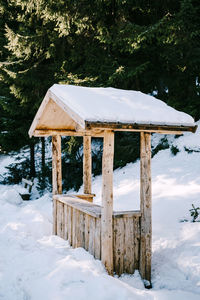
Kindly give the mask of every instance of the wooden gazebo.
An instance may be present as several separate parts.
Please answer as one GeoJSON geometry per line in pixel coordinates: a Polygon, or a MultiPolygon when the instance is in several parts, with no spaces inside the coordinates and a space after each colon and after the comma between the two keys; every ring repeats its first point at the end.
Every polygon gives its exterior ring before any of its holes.
{"type": "Polygon", "coordinates": [[[133,273],[135,269],[139,269],[141,275],[147,282],[151,283],[152,223],[151,192],[151,133],[172,134],[181,134],[185,131],[195,132],[196,128],[194,121],[191,117],[168,106],[163,102],[151,96],[135,91],[128,91],[110,88],[90,88],[55,84],[48,91],[36,115],[29,131],[29,136],[52,136],[52,158],[53,170],[52,175],[54,212],[53,233],[67,239],[73,247],[83,247],[97,258],[102,260],[109,274],[133,273]],[[114,135],[115,131],[127,131],[140,132],[140,211],[133,211],[113,212],[113,173],[114,135]],[[62,195],[61,137],[62,136],[83,136],[84,153],[83,166],[83,173],[84,195],[62,195]],[[91,186],[92,163],[91,158],[91,137],[103,137],[102,182],[102,206],[93,203],[93,196],[91,186]]]}

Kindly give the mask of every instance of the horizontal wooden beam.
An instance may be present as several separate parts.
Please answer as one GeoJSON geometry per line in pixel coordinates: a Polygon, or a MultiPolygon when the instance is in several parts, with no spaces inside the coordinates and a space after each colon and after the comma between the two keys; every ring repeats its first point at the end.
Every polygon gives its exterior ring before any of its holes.
{"type": "Polygon", "coordinates": [[[100,130],[96,130],[81,131],[65,130],[61,129],[63,130],[56,129],[58,130],[42,129],[38,129],[33,132],[33,136],[37,137],[52,136],[56,135],[65,136],[85,136],[100,137],[104,137],[104,131],[100,130]]]}
{"type": "Polygon", "coordinates": [[[99,122],[87,121],[86,120],[85,125],[86,130],[92,130],[96,129],[107,130],[121,131],[125,131],[142,132],[140,131],[147,132],[155,132],[165,134],[182,134],[186,131],[193,132],[193,134],[196,130],[197,128],[196,124],[195,126],[188,126],[168,125],[161,125],[141,124],[131,123],[111,122],[99,122]]]}
{"type": "MultiPolygon", "coordinates": [[[[62,203],[66,204],[87,214],[96,218],[100,218],[101,216],[101,206],[87,201],[80,198],[82,195],[73,195],[68,194],[64,195],[53,195],[53,199],[62,203]]],[[[134,211],[114,211],[112,215],[113,218],[124,218],[124,217],[128,218],[137,217],[141,217],[141,212],[140,210],[136,210],[134,211]]]]}

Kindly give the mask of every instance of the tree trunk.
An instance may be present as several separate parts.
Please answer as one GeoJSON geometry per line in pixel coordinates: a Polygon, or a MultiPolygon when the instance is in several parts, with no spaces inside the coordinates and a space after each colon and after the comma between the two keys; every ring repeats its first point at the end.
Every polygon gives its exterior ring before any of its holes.
{"type": "Polygon", "coordinates": [[[43,137],[41,137],[42,152],[42,175],[44,178],[45,174],[45,138],[43,137]]]}
{"type": "Polygon", "coordinates": [[[35,177],[36,173],[35,168],[35,145],[36,144],[32,143],[30,145],[30,177],[35,177]]]}

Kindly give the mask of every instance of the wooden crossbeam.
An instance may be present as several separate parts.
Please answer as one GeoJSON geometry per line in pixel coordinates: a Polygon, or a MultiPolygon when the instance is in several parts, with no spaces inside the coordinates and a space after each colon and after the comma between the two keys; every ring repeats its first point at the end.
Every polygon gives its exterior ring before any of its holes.
{"type": "Polygon", "coordinates": [[[155,132],[163,134],[182,134],[186,131],[195,132],[197,128],[197,126],[189,126],[169,125],[163,125],[143,124],[130,123],[112,122],[101,122],[85,121],[85,126],[86,130],[98,129],[105,130],[125,131],[146,132],[155,132]]]}
{"type": "Polygon", "coordinates": [[[101,130],[79,131],[61,129],[59,130],[57,129],[53,130],[49,129],[36,129],[33,134],[33,136],[38,137],[53,136],[57,135],[64,136],[88,136],[99,137],[103,137],[104,135],[104,131],[101,130]]]}

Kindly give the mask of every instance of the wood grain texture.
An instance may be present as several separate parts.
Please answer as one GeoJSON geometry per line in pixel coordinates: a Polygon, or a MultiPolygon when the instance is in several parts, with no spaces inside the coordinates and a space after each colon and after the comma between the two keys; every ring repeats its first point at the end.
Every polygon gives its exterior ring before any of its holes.
{"type": "Polygon", "coordinates": [[[75,236],[73,237],[75,240],[74,248],[80,247],[81,246],[80,243],[80,238],[81,240],[80,233],[80,213],[82,213],[78,210],[74,210],[75,212],[76,219],[75,224],[75,236]]]}
{"type": "Polygon", "coordinates": [[[64,240],[64,235],[65,225],[64,210],[64,205],[65,204],[61,203],[60,211],[61,217],[61,238],[63,238],[64,240]]]}
{"type": "Polygon", "coordinates": [[[60,237],[62,237],[62,203],[57,201],[57,235],[60,237]]]}
{"type": "Polygon", "coordinates": [[[71,247],[72,245],[72,208],[69,206],[67,206],[67,226],[68,236],[68,240],[71,247]]]}
{"type": "Polygon", "coordinates": [[[75,248],[76,246],[76,209],[72,208],[72,247],[75,248]]]}
{"type": "Polygon", "coordinates": [[[135,261],[134,254],[134,222],[133,218],[123,218],[124,222],[124,263],[123,272],[131,274],[133,273],[135,269],[134,266],[134,259],[135,261]]]}
{"type": "Polygon", "coordinates": [[[197,128],[197,126],[196,125],[192,126],[172,125],[165,125],[159,124],[161,125],[153,124],[143,124],[115,122],[111,122],[91,121],[86,121],[85,124],[85,128],[88,130],[96,129],[107,130],[125,131],[152,132],[156,132],[166,134],[181,134],[185,131],[195,132],[197,128]]]}
{"type": "Polygon", "coordinates": [[[78,195],[73,195],[76,196],[78,198],[88,201],[92,203],[93,202],[93,198],[97,195],[93,194],[84,194],[80,195],[82,194],[76,194],[78,195]]]}
{"type": "Polygon", "coordinates": [[[91,136],[84,136],[83,139],[83,180],[84,194],[91,194],[91,187],[92,169],[92,164],[91,147],[91,136]]]}
{"type": "Polygon", "coordinates": [[[141,235],[140,218],[138,217],[134,217],[134,269],[139,269],[140,252],[140,243],[141,235]]]}
{"type": "Polygon", "coordinates": [[[109,274],[112,275],[113,273],[113,238],[112,225],[113,203],[113,168],[114,146],[114,133],[111,131],[106,131],[104,137],[103,153],[102,164],[102,199],[101,222],[101,257],[102,261],[106,268],[109,274]]]}
{"type": "Polygon", "coordinates": [[[152,236],[152,206],[151,201],[152,203],[151,197],[152,199],[151,192],[151,134],[147,133],[141,132],[140,139],[140,198],[141,220],[141,229],[140,252],[140,264],[139,268],[142,278],[146,280],[151,281],[151,268],[152,236]]]}
{"type": "Polygon", "coordinates": [[[90,228],[90,217],[91,219],[90,215],[86,214],[85,215],[85,247],[84,247],[88,252],[89,248],[89,244],[90,228]]]}
{"type": "Polygon", "coordinates": [[[53,195],[53,235],[57,235],[57,201],[54,197],[53,195]]]}
{"type": "Polygon", "coordinates": [[[79,237],[80,241],[79,239],[79,247],[83,247],[84,249],[85,243],[85,214],[81,212],[79,214],[79,232],[80,232],[79,237]]]}
{"type": "MultiPolygon", "coordinates": [[[[98,260],[102,258],[101,250],[102,252],[101,237],[101,217],[97,217],[90,214],[91,205],[95,207],[95,204],[82,200],[71,197],[61,196],[61,195],[54,196],[54,201],[57,201],[57,225],[56,229],[59,236],[68,239],[70,245],[74,247],[83,247],[98,260]],[[71,205],[71,201],[75,201],[75,205],[71,205]],[[89,204],[89,213],[86,212],[89,204]],[[86,207],[81,206],[85,203],[86,207]],[[63,197],[66,199],[63,202],[63,197]]],[[[126,273],[132,274],[135,270],[139,268],[140,252],[140,222],[141,214],[139,211],[125,212],[113,213],[112,217],[113,235],[112,234],[113,240],[112,244],[113,248],[113,267],[114,273],[120,276],[121,274],[126,273]]]]}
{"type": "Polygon", "coordinates": [[[52,136],[52,185],[53,195],[58,194],[62,194],[62,174],[61,155],[61,137],[59,136],[52,136]]]}
{"type": "Polygon", "coordinates": [[[66,204],[62,204],[64,205],[64,214],[63,216],[64,220],[64,224],[63,228],[64,226],[63,238],[66,240],[68,240],[68,208],[66,204]]]}
{"type": "Polygon", "coordinates": [[[76,122],[56,103],[51,99],[49,99],[49,100],[39,120],[38,120],[36,128],[45,129],[47,129],[48,127],[49,130],[54,129],[62,129],[64,128],[70,130],[75,130],[76,126],[76,122]]]}
{"type": "Polygon", "coordinates": [[[95,236],[94,247],[95,247],[94,251],[94,255],[96,259],[101,259],[101,220],[99,218],[95,218],[95,236]]]}
{"type": "Polygon", "coordinates": [[[94,245],[95,241],[95,219],[94,217],[90,217],[90,227],[89,242],[89,247],[88,249],[89,253],[93,255],[94,257],[95,251],[95,243],[94,245]]]}
{"type": "Polygon", "coordinates": [[[125,248],[124,241],[125,232],[124,229],[124,219],[122,218],[118,218],[114,219],[114,248],[113,246],[114,252],[114,269],[115,273],[119,275],[119,276],[123,273],[124,269],[124,246],[125,248]]]}
{"type": "Polygon", "coordinates": [[[45,137],[58,135],[63,136],[79,136],[77,137],[85,136],[89,136],[101,138],[104,137],[104,131],[102,130],[96,129],[98,130],[79,131],[73,130],[67,130],[63,128],[64,129],[51,129],[45,128],[47,129],[36,129],[33,133],[32,135],[36,137],[45,137]]]}

